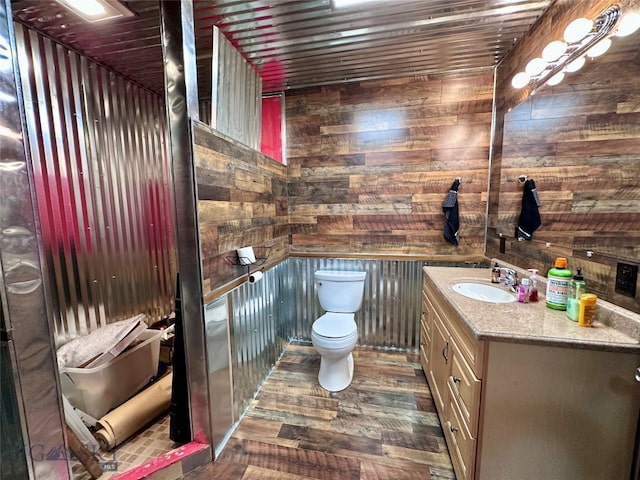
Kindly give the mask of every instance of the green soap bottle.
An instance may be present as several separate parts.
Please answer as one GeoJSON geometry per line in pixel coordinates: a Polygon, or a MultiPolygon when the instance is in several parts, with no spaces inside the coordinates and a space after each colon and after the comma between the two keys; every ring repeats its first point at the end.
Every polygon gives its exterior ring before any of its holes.
{"type": "Polygon", "coordinates": [[[567,259],[559,256],[555,261],[555,267],[550,269],[547,276],[546,301],[546,306],[552,309],[559,310],[566,310],[569,286],[572,277],[572,273],[567,267],[567,259]]]}
{"type": "Polygon", "coordinates": [[[580,300],[582,294],[586,293],[586,283],[581,272],[581,268],[577,268],[577,273],[575,274],[570,282],[567,300],[567,316],[572,320],[577,322],[579,318],[580,300]]]}

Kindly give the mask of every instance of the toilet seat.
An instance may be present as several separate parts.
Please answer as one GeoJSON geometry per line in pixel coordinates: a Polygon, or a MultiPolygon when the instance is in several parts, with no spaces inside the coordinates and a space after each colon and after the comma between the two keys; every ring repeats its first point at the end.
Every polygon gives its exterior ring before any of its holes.
{"type": "Polygon", "coordinates": [[[312,342],[315,346],[329,350],[337,350],[345,348],[353,348],[357,342],[358,335],[357,326],[354,320],[354,314],[329,312],[316,319],[312,327],[312,342]]]}
{"type": "Polygon", "coordinates": [[[318,336],[330,339],[338,339],[350,336],[357,332],[357,326],[354,320],[354,313],[343,313],[327,312],[316,320],[312,326],[312,332],[318,336]]]}

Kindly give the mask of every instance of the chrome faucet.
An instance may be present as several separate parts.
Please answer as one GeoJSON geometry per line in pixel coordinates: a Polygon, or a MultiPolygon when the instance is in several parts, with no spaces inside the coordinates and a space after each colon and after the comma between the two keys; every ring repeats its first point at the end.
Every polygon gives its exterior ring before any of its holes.
{"type": "Polygon", "coordinates": [[[504,282],[505,286],[509,286],[513,289],[518,286],[518,280],[517,273],[515,270],[511,269],[505,269],[505,280],[504,282]]]}

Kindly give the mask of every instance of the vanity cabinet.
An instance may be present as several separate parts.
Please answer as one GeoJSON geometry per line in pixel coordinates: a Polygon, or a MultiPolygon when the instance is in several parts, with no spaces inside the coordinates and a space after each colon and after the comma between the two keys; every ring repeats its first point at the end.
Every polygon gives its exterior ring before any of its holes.
{"type": "MultiPolygon", "coordinates": [[[[490,334],[472,332],[468,319],[482,316],[483,308],[470,304],[463,308],[441,291],[442,287],[425,276],[422,301],[420,359],[432,393],[456,475],[459,480],[527,480],[531,479],[630,480],[640,409],[640,384],[633,378],[640,359],[640,349],[609,351],[580,344],[576,346],[533,341],[516,336],[493,339],[490,334]]],[[[517,312],[538,312],[531,317],[547,327],[566,320],[563,314],[545,309],[543,305],[514,305],[517,312]]],[[[518,319],[505,317],[504,322],[512,321],[517,328],[518,319]]],[[[605,334],[593,328],[587,335],[605,334]]],[[[498,311],[496,319],[503,321],[498,311]]]]}
{"type": "Polygon", "coordinates": [[[439,302],[435,291],[425,282],[423,289],[421,339],[421,363],[427,377],[441,422],[457,476],[459,479],[472,478],[474,469],[478,427],[478,417],[480,402],[481,382],[480,378],[483,342],[475,340],[472,334],[443,303],[439,302]]]}

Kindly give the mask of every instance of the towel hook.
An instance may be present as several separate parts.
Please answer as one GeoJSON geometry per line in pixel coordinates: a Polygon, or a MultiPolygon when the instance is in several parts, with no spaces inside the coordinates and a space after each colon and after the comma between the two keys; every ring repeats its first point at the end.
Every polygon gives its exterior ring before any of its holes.
{"type": "Polygon", "coordinates": [[[525,183],[527,179],[527,175],[520,175],[518,178],[519,183],[523,184],[524,183],[525,183]]]}
{"type": "Polygon", "coordinates": [[[455,180],[459,182],[463,181],[462,180],[462,177],[456,177],[455,180]]]}

